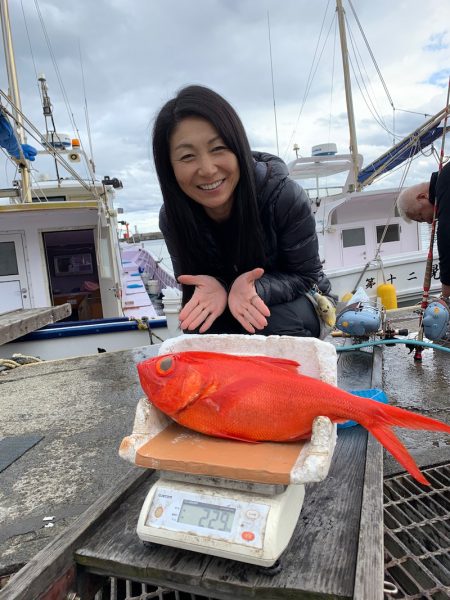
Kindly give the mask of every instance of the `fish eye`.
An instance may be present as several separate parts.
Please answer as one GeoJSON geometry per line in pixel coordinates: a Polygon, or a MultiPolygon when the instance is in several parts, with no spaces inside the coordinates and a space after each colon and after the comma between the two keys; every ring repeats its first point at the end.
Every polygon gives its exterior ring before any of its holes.
{"type": "Polygon", "coordinates": [[[158,374],[162,375],[166,375],[172,371],[174,367],[174,360],[170,357],[165,357],[156,363],[156,370],[158,374]]]}

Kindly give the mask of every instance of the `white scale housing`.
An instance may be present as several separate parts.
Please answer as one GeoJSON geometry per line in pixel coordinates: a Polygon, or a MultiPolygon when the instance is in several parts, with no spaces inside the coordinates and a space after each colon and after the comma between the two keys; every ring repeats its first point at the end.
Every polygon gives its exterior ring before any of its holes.
{"type": "MultiPolygon", "coordinates": [[[[137,527],[138,536],[143,540],[263,566],[272,566],[287,546],[298,520],[304,497],[304,485],[283,486],[281,493],[273,495],[265,495],[246,490],[238,490],[161,478],[151,487],[141,510],[137,527]]],[[[251,484],[247,484],[247,488],[251,488],[251,484]]]]}

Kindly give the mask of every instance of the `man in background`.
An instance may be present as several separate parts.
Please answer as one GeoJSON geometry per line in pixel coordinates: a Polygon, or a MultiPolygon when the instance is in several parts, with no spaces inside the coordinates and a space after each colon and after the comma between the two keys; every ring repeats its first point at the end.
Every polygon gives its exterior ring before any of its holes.
{"type": "Polygon", "coordinates": [[[446,299],[450,298],[450,160],[440,172],[434,172],[431,176],[430,181],[417,184],[403,190],[397,200],[397,205],[400,215],[407,222],[413,221],[432,223],[435,205],[438,222],[437,227],[437,242],[439,258],[440,276],[442,287],[442,297],[446,299]]]}
{"type": "Polygon", "coordinates": [[[441,295],[439,299],[432,299],[424,312],[423,319],[423,326],[426,337],[433,340],[450,338],[450,203],[450,160],[440,171],[432,173],[430,181],[417,184],[403,190],[397,200],[397,207],[402,218],[408,222],[412,221],[432,223],[436,207],[437,229],[437,243],[439,258],[439,266],[441,285],[441,295]]]}

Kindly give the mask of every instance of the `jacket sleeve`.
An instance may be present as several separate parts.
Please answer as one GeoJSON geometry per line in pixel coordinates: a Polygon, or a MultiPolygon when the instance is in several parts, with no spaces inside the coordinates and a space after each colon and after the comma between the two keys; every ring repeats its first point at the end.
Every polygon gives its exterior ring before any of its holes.
{"type": "Polygon", "coordinates": [[[447,163],[439,174],[436,183],[436,196],[438,220],[437,231],[437,240],[440,268],[440,276],[441,282],[445,285],[450,285],[450,163],[447,163]]]}
{"type": "Polygon", "coordinates": [[[182,274],[180,262],[179,258],[178,258],[176,246],[168,221],[164,205],[160,208],[159,219],[159,228],[163,235],[171,260],[175,278],[182,274]]]}
{"type": "Polygon", "coordinates": [[[318,250],[318,242],[315,226],[315,220],[311,212],[308,198],[305,191],[291,179],[286,179],[284,186],[274,206],[273,221],[272,226],[275,230],[277,245],[276,269],[265,273],[255,284],[257,292],[268,306],[291,301],[306,293],[323,278],[322,267],[318,250]]]}

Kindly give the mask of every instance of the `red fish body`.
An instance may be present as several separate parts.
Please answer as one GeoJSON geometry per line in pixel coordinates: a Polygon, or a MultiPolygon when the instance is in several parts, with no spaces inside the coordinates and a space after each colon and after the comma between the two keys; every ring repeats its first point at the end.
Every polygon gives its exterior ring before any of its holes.
{"type": "Polygon", "coordinates": [[[261,356],[240,356],[208,352],[189,351],[165,355],[146,360],[137,366],[143,390],[154,405],[181,425],[208,435],[247,441],[292,441],[310,436],[314,417],[327,416],[332,422],[356,421],[370,431],[417,480],[424,484],[429,484],[406,449],[390,428],[394,426],[450,432],[450,426],[435,420],[397,407],[381,404],[373,400],[356,396],[316,379],[300,374],[297,361],[261,356]]]}

